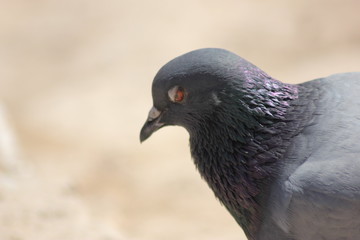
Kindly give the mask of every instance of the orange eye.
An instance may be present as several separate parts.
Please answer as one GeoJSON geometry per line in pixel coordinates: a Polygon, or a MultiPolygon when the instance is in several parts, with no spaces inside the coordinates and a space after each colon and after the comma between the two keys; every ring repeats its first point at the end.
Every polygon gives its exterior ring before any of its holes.
{"type": "Polygon", "coordinates": [[[184,98],[184,91],[183,89],[179,87],[176,92],[174,99],[175,102],[181,102],[184,98]]]}
{"type": "Polygon", "coordinates": [[[183,101],[185,97],[185,91],[182,87],[176,86],[172,87],[168,92],[168,95],[170,99],[172,102],[176,102],[179,103],[183,101]]]}

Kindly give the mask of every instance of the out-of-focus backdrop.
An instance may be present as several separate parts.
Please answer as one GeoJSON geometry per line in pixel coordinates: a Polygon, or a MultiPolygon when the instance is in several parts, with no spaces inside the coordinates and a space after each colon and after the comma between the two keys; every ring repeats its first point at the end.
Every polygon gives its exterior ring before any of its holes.
{"type": "Polygon", "coordinates": [[[140,129],[152,104],[150,88],[153,76],[161,66],[174,57],[191,50],[206,47],[219,47],[231,50],[254,63],[274,77],[285,82],[295,83],[340,72],[360,71],[360,2],[356,0],[287,1],[237,0],[163,1],[95,0],[16,0],[10,1],[2,0],[0,10],[0,239],[11,240],[33,239],[40,240],[75,239],[96,240],[100,239],[175,240],[232,240],[245,239],[241,230],[215,198],[197,173],[189,153],[187,132],[180,128],[165,128],[155,134],[141,146],[138,138],[140,129]]]}

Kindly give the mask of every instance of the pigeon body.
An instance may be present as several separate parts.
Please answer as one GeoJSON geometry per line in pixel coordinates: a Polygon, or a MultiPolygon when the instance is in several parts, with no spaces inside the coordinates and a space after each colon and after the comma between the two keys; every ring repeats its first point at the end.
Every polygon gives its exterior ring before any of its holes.
{"type": "Polygon", "coordinates": [[[360,233],[360,97],[360,73],[344,73],[295,85],[283,83],[272,78],[254,65],[234,54],[222,49],[199,49],[183,55],[174,59],[161,68],[155,77],[152,88],[153,101],[154,105],[140,135],[141,141],[145,140],[155,131],[164,126],[175,125],[183,126],[189,133],[191,154],[197,168],[216,196],[240,225],[250,240],[316,240],[359,239],[360,233]]]}

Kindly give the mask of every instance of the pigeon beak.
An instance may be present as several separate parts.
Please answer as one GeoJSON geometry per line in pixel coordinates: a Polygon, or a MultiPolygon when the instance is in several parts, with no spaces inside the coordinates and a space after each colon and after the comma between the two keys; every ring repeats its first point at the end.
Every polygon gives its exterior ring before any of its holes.
{"type": "Polygon", "coordinates": [[[164,123],[161,123],[159,122],[161,117],[162,112],[157,109],[158,108],[152,107],[148,115],[148,117],[144,125],[141,130],[140,135],[140,142],[142,142],[144,141],[152,135],[152,133],[156,131],[163,126],[164,126],[164,123]]]}

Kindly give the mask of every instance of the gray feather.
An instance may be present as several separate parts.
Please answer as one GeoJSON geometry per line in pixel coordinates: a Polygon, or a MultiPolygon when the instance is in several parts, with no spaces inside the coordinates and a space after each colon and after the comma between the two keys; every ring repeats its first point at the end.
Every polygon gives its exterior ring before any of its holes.
{"type": "Polygon", "coordinates": [[[156,118],[150,116],[142,129],[140,137],[142,141],[148,138],[153,132],[166,125],[178,125],[186,128],[190,136],[190,149],[195,164],[201,175],[217,197],[243,229],[249,240],[353,240],[360,239],[360,73],[344,73],[295,85],[283,83],[272,78],[254,65],[232,53],[221,49],[201,49],[183,55],[171,61],[160,69],[154,80],[152,89],[156,118]],[[179,85],[183,91],[180,95],[185,97],[179,102],[169,99],[168,94],[169,89],[179,89],[179,85]]]}

